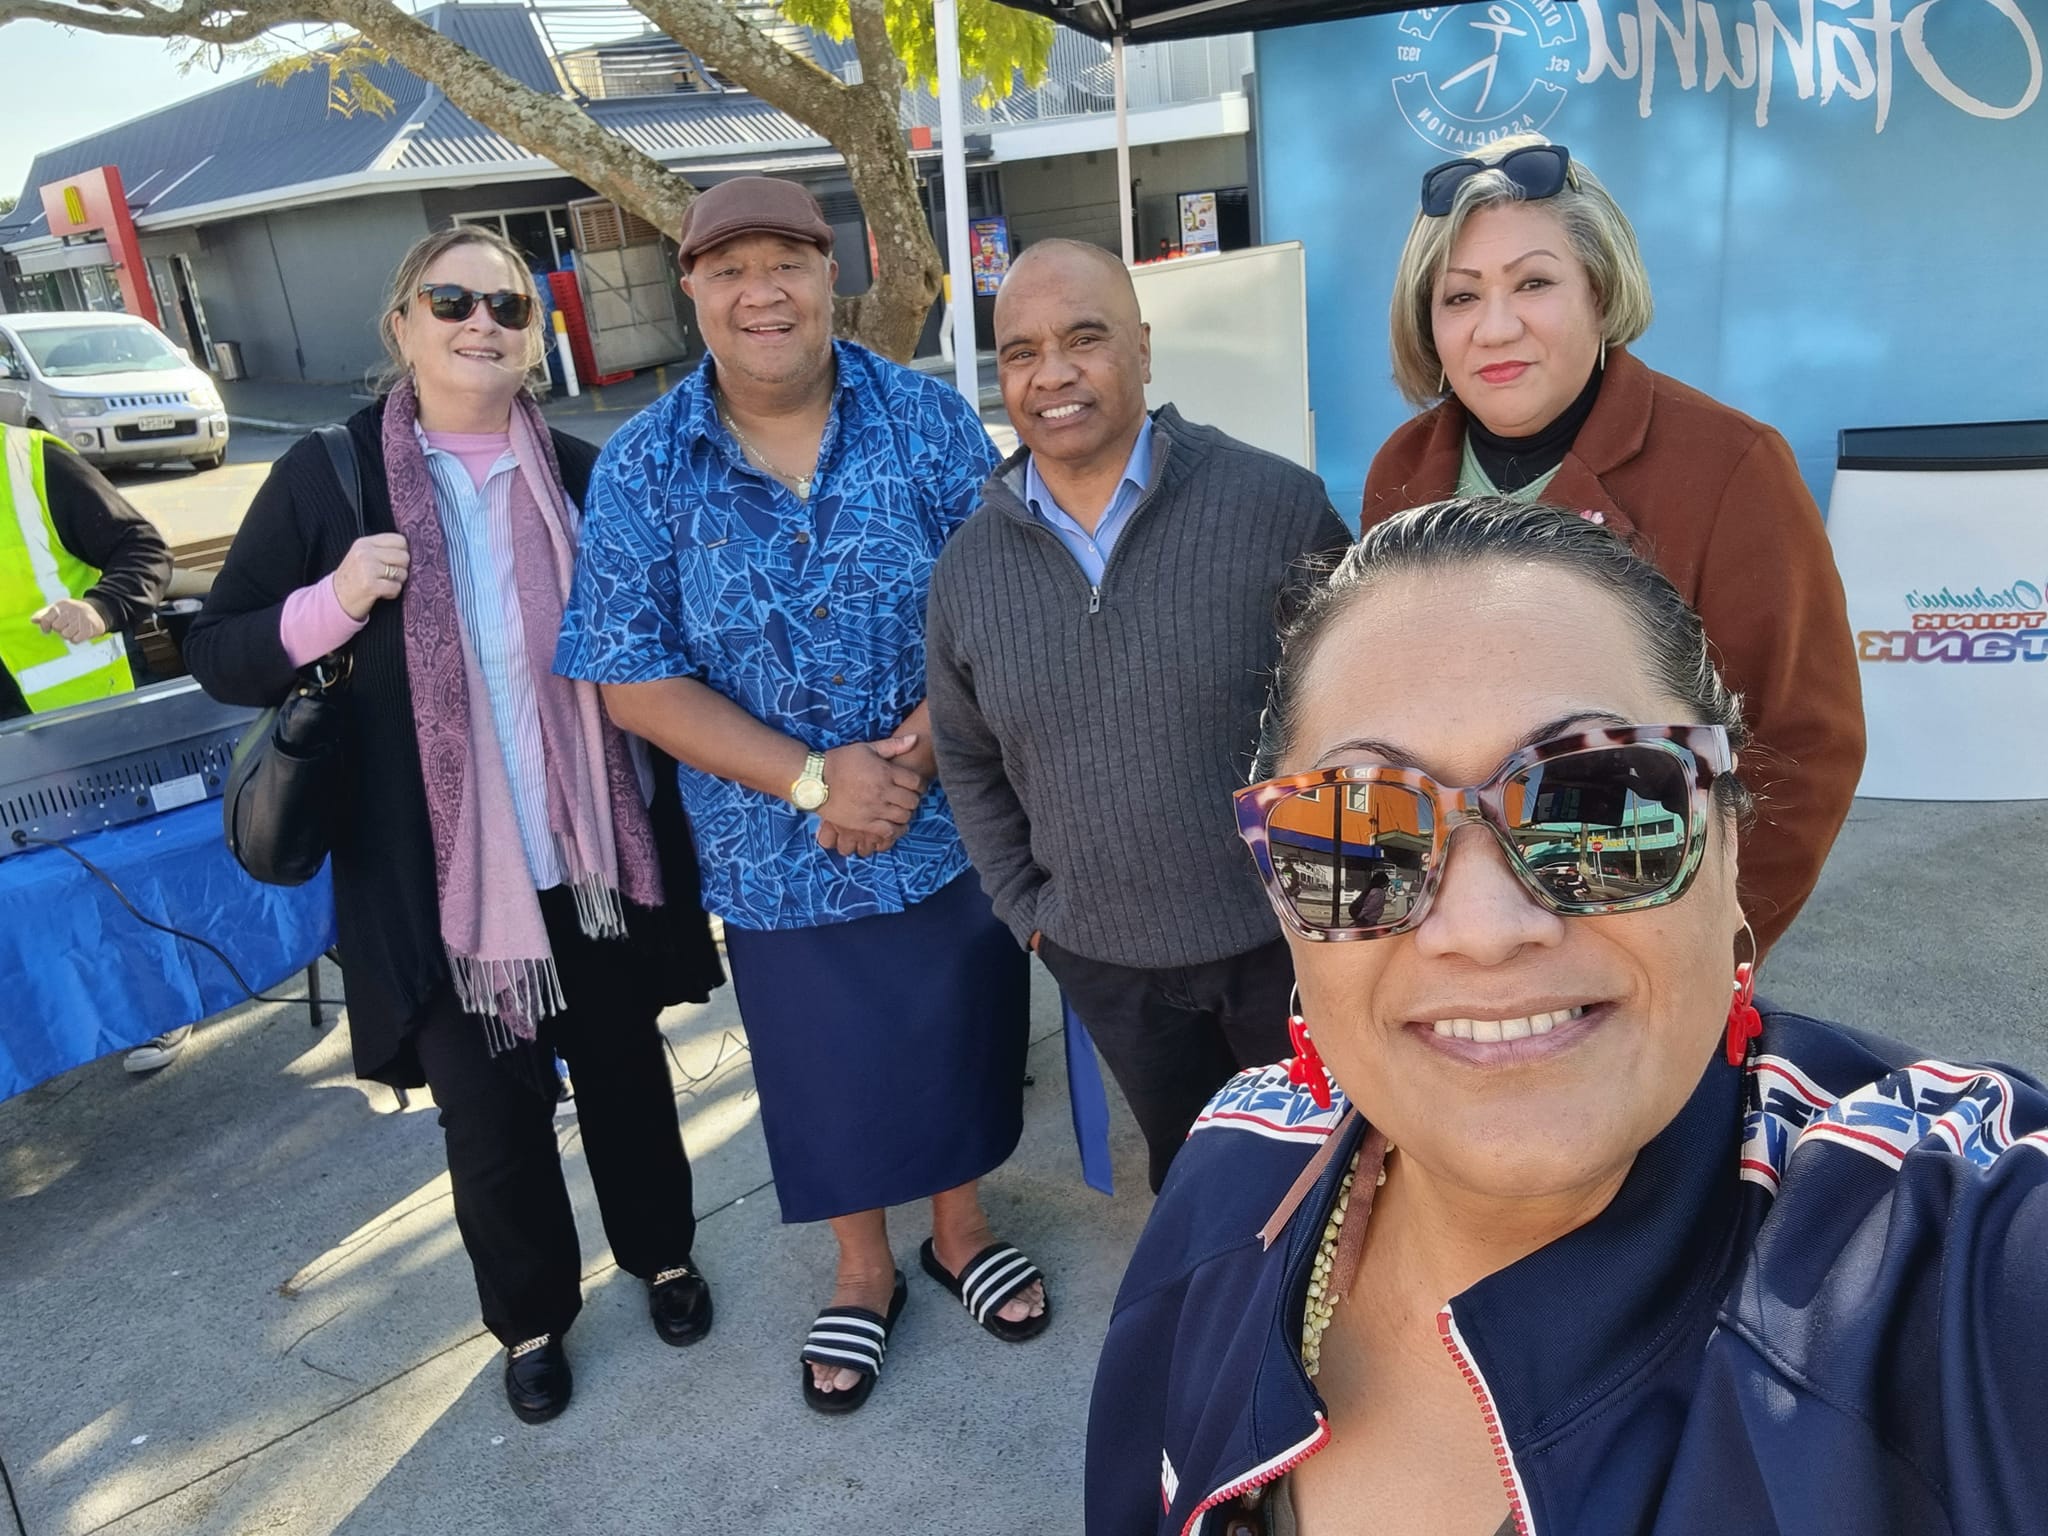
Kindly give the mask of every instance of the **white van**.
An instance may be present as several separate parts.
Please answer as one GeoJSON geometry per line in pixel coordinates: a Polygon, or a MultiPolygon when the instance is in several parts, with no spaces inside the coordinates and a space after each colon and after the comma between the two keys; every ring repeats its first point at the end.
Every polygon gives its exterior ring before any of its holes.
{"type": "Polygon", "coordinates": [[[0,422],[43,430],[63,438],[91,462],[103,465],[186,459],[202,469],[217,467],[224,460],[230,432],[224,406],[211,378],[153,325],[132,315],[92,312],[0,313],[0,422]]]}

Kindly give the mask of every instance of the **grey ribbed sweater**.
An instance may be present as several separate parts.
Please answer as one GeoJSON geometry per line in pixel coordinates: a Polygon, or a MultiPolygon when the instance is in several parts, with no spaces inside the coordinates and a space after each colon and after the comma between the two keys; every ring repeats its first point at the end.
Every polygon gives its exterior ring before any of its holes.
{"type": "Polygon", "coordinates": [[[1276,648],[1275,615],[1283,587],[1302,576],[1304,556],[1350,542],[1318,476],[1183,418],[1169,405],[1154,414],[1153,481],[1121,531],[1097,588],[1057,537],[1023,505],[1023,452],[997,469],[976,512],[947,543],[934,572],[928,610],[928,689],[941,779],[965,843],[998,915],[1024,944],[1036,928],[1073,954],[1141,969],[1195,964],[1241,953],[1276,937],[1279,928],[1236,831],[1230,792],[1244,783],[1276,648]]]}

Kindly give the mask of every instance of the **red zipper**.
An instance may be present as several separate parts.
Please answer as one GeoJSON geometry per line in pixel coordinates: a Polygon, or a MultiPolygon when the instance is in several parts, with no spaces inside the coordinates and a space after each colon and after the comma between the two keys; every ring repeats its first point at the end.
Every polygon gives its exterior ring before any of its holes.
{"type": "Polygon", "coordinates": [[[1485,1423],[1496,1462],[1508,1499],[1513,1527],[1518,1536],[1536,1536],[1534,1522],[1528,1511],[1520,1477],[1500,1426],[1497,1411],[1483,1377],[1465,1350],[1450,1308],[1447,1304],[1438,1314],[1439,1333],[1444,1345],[1475,1396],[1485,1423]]]}
{"type": "Polygon", "coordinates": [[[1316,1430],[1309,1438],[1286,1451],[1281,1456],[1212,1494],[1193,1510],[1182,1530],[1182,1536],[1192,1536],[1208,1511],[1261,1485],[1283,1477],[1329,1443],[1330,1433],[1325,1416],[1320,1411],[1316,1415],[1316,1430]]]}

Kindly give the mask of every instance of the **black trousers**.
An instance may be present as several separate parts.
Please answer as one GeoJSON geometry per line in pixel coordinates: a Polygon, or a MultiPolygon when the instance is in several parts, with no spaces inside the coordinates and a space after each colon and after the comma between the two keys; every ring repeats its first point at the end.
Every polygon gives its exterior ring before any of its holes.
{"type": "Polygon", "coordinates": [[[1042,935],[1038,953],[1095,1041],[1131,1108],[1148,1145],[1150,1187],[1157,1194],[1171,1162],[1204,1105],[1239,1070],[1284,1059],[1293,1053],[1286,1024],[1295,971],[1286,942],[1278,939],[1244,954],[1193,966],[1155,969],[1125,967],[1076,955],[1042,935]]]}
{"type": "Polygon", "coordinates": [[[581,1309],[581,1251],[558,1151],[551,1049],[567,1062],[575,1084],[580,1132],[609,1245],[621,1269],[646,1280],[690,1256],[695,1230],[691,1171],[683,1147],[650,969],[634,941],[594,941],[581,935],[569,891],[557,888],[540,896],[567,1008],[539,1025],[539,1042],[492,1057],[480,1018],[463,1012],[450,988],[429,1003],[414,1040],[444,1128],[457,1223],[475,1273],[484,1324],[506,1345],[566,1329],[581,1309]]]}

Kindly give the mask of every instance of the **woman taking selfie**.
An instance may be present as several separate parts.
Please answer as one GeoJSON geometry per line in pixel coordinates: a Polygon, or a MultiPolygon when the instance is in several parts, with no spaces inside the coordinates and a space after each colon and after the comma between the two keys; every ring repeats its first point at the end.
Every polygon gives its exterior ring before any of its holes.
{"type": "Polygon", "coordinates": [[[1753,739],[1744,774],[1758,801],[1757,829],[1742,851],[1744,907],[1766,954],[1809,896],[1849,807],[1865,755],[1860,686],[1843,591],[1820,515],[1783,437],[1767,426],[1643,365],[1627,350],[1651,325],[1651,287],[1631,223],[1598,179],[1563,146],[1521,135],[1431,169],[1396,274],[1390,320],[1395,384],[1421,411],[1383,444],[1368,471],[1361,525],[1444,497],[1494,494],[1598,512],[1617,534],[1635,535],[1701,620],[1730,685],[1744,697],[1753,739]]]}
{"type": "Polygon", "coordinates": [[[550,431],[524,390],[543,358],[534,283],[518,251],[494,233],[461,225],[423,238],[399,264],[380,326],[395,378],[389,393],[347,422],[361,488],[363,534],[323,446],[309,437],[280,459],[252,505],[185,650],[191,670],[214,697],[251,706],[277,704],[306,665],[336,650],[348,654],[344,743],[350,794],[331,857],[355,1070],[391,1086],[430,1086],[441,1112],[458,1225],[473,1266],[485,1325],[507,1346],[506,1395],[520,1418],[537,1423],[567,1406],[573,1382],[561,1338],[580,1308],[581,1254],[554,1134],[557,1052],[575,1075],[581,1132],[608,1239],[619,1266],[647,1283],[653,1326],[667,1343],[694,1343],[711,1325],[710,1289],[692,1264],[693,1194],[656,1015],[671,1001],[702,1001],[723,978],[702,909],[688,828],[673,800],[650,802],[642,784],[670,784],[604,716],[594,688],[557,678],[550,669],[594,447],[550,431]]]}
{"type": "Polygon", "coordinates": [[[1238,793],[1239,823],[1288,935],[1300,983],[1295,1060],[1235,1079],[1199,1119],[1153,1212],[1117,1301],[1096,1380],[1087,1463],[1087,1530],[1239,1536],[1760,1536],[1779,1532],[2011,1533],[2040,1530],[2048,1493],[2037,1400],[2048,1357],[2048,1093],[2012,1069],[1950,1065],[1872,1035],[1751,1004],[1753,943],[1737,895],[1744,717],[1712,663],[1701,623],[1657,569],[1583,515],[1486,497],[1411,510],[1370,531],[1286,634],[1259,771],[1271,777],[1238,793]],[[1372,885],[1385,899],[1354,914],[1349,896],[1372,885]]]}

